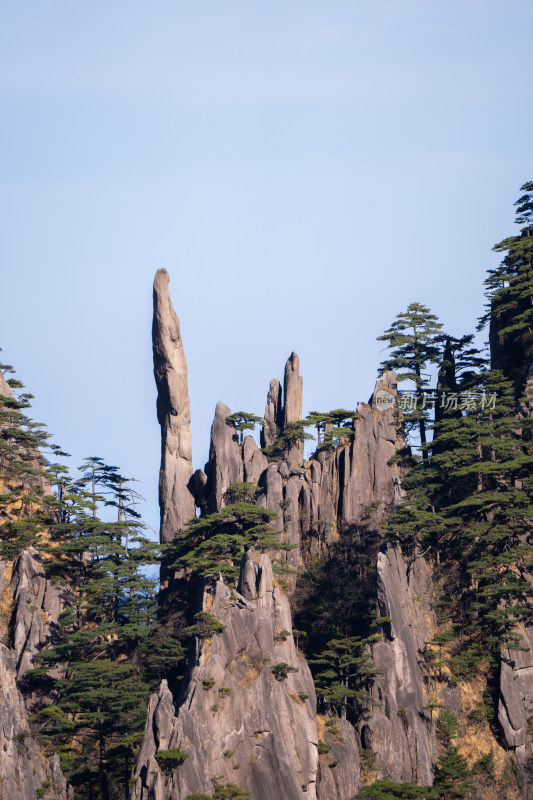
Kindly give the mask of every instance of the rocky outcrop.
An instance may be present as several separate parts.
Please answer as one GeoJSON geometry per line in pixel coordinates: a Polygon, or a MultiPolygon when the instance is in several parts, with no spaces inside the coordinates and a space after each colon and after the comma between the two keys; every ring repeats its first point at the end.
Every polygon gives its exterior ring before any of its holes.
{"type": "Polygon", "coordinates": [[[282,391],[280,382],[276,379],[272,379],[270,383],[267,399],[264,417],[264,423],[261,434],[261,447],[271,446],[276,440],[283,426],[283,420],[282,391]]]}
{"type": "Polygon", "coordinates": [[[212,425],[210,447],[209,460],[205,468],[207,479],[206,493],[208,510],[212,512],[220,510],[225,503],[224,496],[230,485],[235,482],[242,482],[244,478],[243,452],[238,442],[234,427],[226,423],[226,417],[231,416],[231,409],[222,402],[218,402],[216,407],[214,420],[212,425]]]}
{"type": "Polygon", "coordinates": [[[500,694],[498,708],[498,720],[501,726],[507,747],[515,752],[518,768],[518,777],[525,800],[533,797],[533,788],[530,784],[531,767],[533,766],[533,749],[529,722],[533,716],[533,627],[518,624],[516,631],[519,649],[503,648],[500,671],[500,694]]]}
{"type": "Polygon", "coordinates": [[[180,324],[171,302],[168,287],[169,277],[166,270],[160,268],[155,275],[153,295],[154,308],[152,334],[155,379],[158,393],[157,400],[157,415],[161,430],[161,464],[159,480],[159,499],[161,515],[160,537],[163,542],[171,541],[175,535],[195,513],[195,502],[190,486],[192,475],[192,450],[190,405],[187,381],[187,366],[180,331],[180,324]]]}
{"type": "Polygon", "coordinates": [[[5,379],[0,369],[0,395],[11,398],[13,397],[13,393],[11,388],[5,379]]]}
{"type": "Polygon", "coordinates": [[[359,745],[359,741],[354,728],[348,721],[340,719],[335,721],[335,727],[338,732],[333,733],[324,723],[324,719],[319,718],[321,739],[331,750],[320,757],[317,785],[317,794],[318,800],[354,800],[361,783],[361,775],[359,745]]]}
{"type": "MultiPolygon", "coordinates": [[[[292,352],[285,365],[284,385],[283,427],[285,431],[290,427],[290,423],[298,421],[302,419],[303,411],[303,380],[299,372],[299,359],[296,353],[292,352]]],[[[303,458],[304,450],[304,445],[303,441],[292,441],[288,446],[285,458],[290,467],[295,468],[300,466],[303,458]]]]}
{"type": "Polygon", "coordinates": [[[43,800],[66,800],[67,796],[66,782],[60,768],[58,755],[46,757],[30,733],[28,716],[23,699],[17,685],[17,653],[0,644],[0,685],[2,689],[0,696],[0,799],[5,800],[35,800],[39,797],[43,800]]]}
{"type": "Polygon", "coordinates": [[[383,640],[372,646],[372,659],[381,673],[375,680],[370,694],[376,702],[371,717],[361,725],[361,737],[364,747],[371,750],[376,760],[378,777],[390,777],[398,781],[408,781],[424,785],[432,784],[436,744],[435,732],[431,718],[422,711],[427,702],[424,688],[427,671],[424,661],[420,657],[435,628],[435,622],[431,610],[430,570],[427,563],[421,558],[415,559],[410,569],[399,548],[388,547],[377,556],[377,597],[379,617],[392,620],[383,624],[383,640]]]}
{"type": "Polygon", "coordinates": [[[69,589],[46,578],[41,559],[37,550],[31,547],[19,555],[14,564],[10,584],[10,593],[13,599],[14,611],[11,626],[13,633],[13,647],[16,654],[17,675],[21,677],[27,669],[35,667],[34,658],[44,647],[52,645],[56,641],[59,615],[69,600],[69,589]]]}
{"type": "Polygon", "coordinates": [[[44,800],[66,800],[66,782],[60,768],[58,756],[46,757],[39,744],[31,735],[29,722],[31,697],[22,695],[18,684],[28,669],[37,666],[33,659],[41,649],[54,641],[59,615],[68,599],[65,589],[47,580],[37,550],[31,548],[21,553],[14,564],[0,561],[0,593],[2,613],[1,625],[3,640],[11,645],[0,644],[0,783],[0,799],[38,800],[37,790],[44,800]]]}
{"type": "Polygon", "coordinates": [[[213,776],[221,776],[224,783],[234,783],[252,794],[254,800],[281,798],[285,800],[315,799],[318,764],[318,735],[314,686],[307,664],[299,655],[294,644],[288,598],[274,584],[269,556],[247,553],[243,559],[238,591],[232,590],[221,581],[204,591],[202,607],[226,626],[222,632],[198,642],[198,650],[180,697],[175,701],[164,682],[158,695],[151,698],[144,740],[135,770],[132,800],[181,800],[193,792],[211,793],[213,776]],[[157,751],[180,747],[189,757],[166,778],[157,763],[157,751]]]}

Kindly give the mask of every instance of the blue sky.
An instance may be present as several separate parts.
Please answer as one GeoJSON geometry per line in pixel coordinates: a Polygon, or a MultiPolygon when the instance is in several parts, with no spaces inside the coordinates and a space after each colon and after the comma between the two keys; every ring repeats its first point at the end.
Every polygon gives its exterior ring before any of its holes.
{"type": "Polygon", "coordinates": [[[79,464],[84,455],[100,455],[142,481],[147,521],[156,528],[159,442],[150,351],[151,287],[155,268],[166,266],[188,358],[195,464],[201,467],[207,455],[209,430],[216,401],[261,414],[270,377],[280,376],[291,349],[300,355],[306,409],[351,406],[370,394],[382,354],[376,338],[411,300],[428,304],[454,335],[472,330],[483,304],[482,280],[486,269],[497,263],[491,245],[513,231],[513,204],[521,184],[532,177],[531,35],[533,6],[528,0],[492,0],[437,3],[430,0],[319,0],[247,0],[40,2],[0,3],[1,217],[0,347],[35,396],[34,411],[79,464]]]}

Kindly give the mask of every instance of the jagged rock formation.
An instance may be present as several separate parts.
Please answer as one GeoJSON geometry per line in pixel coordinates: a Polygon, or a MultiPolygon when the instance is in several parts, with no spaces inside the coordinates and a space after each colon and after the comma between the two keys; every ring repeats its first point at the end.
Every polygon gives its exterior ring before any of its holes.
{"type": "Polygon", "coordinates": [[[421,712],[427,701],[427,668],[419,653],[423,652],[436,627],[430,604],[431,598],[430,575],[428,564],[422,559],[416,559],[410,569],[399,548],[388,547],[377,555],[377,598],[379,616],[391,618],[391,623],[384,625],[384,640],[372,646],[373,661],[382,672],[375,680],[371,693],[378,702],[370,719],[364,722],[361,732],[363,744],[376,756],[379,775],[423,785],[432,784],[434,757],[437,747],[434,728],[430,716],[421,712]]]}
{"type": "Polygon", "coordinates": [[[145,736],[135,773],[136,781],[131,800],[182,799],[189,793],[212,791],[211,778],[218,775],[251,792],[253,798],[316,798],[318,728],[314,710],[316,702],[313,681],[306,662],[298,654],[291,634],[292,628],[288,597],[274,585],[270,560],[265,554],[254,559],[249,552],[243,559],[238,591],[233,591],[220,580],[212,592],[204,591],[202,606],[226,626],[223,632],[200,642],[175,713],[172,696],[164,683],[158,696],[151,697],[145,736]],[[190,756],[167,780],[160,771],[156,757],[157,751],[178,747],[190,756]],[[280,663],[289,664],[297,672],[289,672],[284,680],[276,679],[271,668],[280,663]],[[214,681],[213,687],[206,690],[203,681],[214,681]]]}
{"type": "Polygon", "coordinates": [[[272,446],[278,437],[283,425],[282,391],[280,381],[274,378],[270,383],[264,417],[264,424],[261,435],[261,447],[272,446]]]}
{"type": "MultiPolygon", "coordinates": [[[[285,430],[291,423],[302,419],[303,411],[303,380],[299,373],[299,359],[294,351],[286,362],[284,378],[284,393],[283,426],[285,430]]],[[[304,450],[304,445],[302,441],[290,442],[286,456],[286,461],[290,467],[298,467],[302,459],[304,450]]]]}
{"type": "MultiPolygon", "coordinates": [[[[64,588],[47,581],[37,550],[32,547],[20,553],[14,563],[0,559],[0,697],[0,800],[37,800],[38,795],[45,800],[67,800],[66,780],[60,769],[59,756],[47,757],[31,734],[29,721],[31,697],[23,696],[18,686],[26,671],[35,666],[34,658],[42,648],[53,641],[59,615],[67,599],[64,588]]],[[[0,394],[12,398],[14,393],[0,371],[0,394]]],[[[39,477],[38,483],[45,493],[51,492],[48,482],[39,477]]],[[[9,488],[2,482],[0,474],[0,492],[9,488]]]]}
{"type": "Polygon", "coordinates": [[[35,666],[34,657],[42,648],[53,640],[58,618],[66,600],[63,590],[46,579],[36,550],[32,547],[19,555],[14,565],[0,560],[1,629],[4,640],[10,647],[0,644],[0,685],[2,689],[0,700],[0,799],[37,800],[37,790],[42,790],[40,796],[46,800],[65,800],[67,796],[65,779],[61,771],[58,756],[47,758],[30,732],[28,701],[21,693],[18,682],[27,670],[35,666]]]}
{"type": "MultiPolygon", "coordinates": [[[[179,696],[173,696],[165,682],[150,701],[144,739],[135,770],[131,800],[182,800],[190,793],[211,791],[215,774],[251,793],[252,800],[354,800],[361,785],[383,777],[425,785],[433,782],[437,758],[443,747],[437,738],[435,709],[447,705],[460,719],[462,734],[480,756],[494,752],[501,772],[510,761],[487,722],[469,723],[469,715],[482,700],[487,678],[482,676],[466,691],[435,673],[423,655],[440,627],[433,610],[433,566],[415,547],[407,551],[384,540],[380,525],[390,509],[404,498],[401,482],[405,451],[401,416],[394,401],[389,405],[378,402],[384,391],[396,397],[396,373],[385,372],[368,403],[359,403],[353,433],[334,447],[322,446],[306,461],[302,442],[287,442],[288,429],[303,416],[302,383],[297,355],[293,352],[286,363],[283,384],[273,378],[268,391],[260,445],[272,455],[268,459],[249,435],[241,445],[234,429],[225,422],[232,411],[221,402],[216,408],[208,463],[191,480],[188,467],[175,496],[194,486],[196,504],[210,512],[222,509],[231,482],[256,482],[261,490],[257,503],[279,514],[272,525],[294,549],[260,556],[249,553],[243,559],[238,592],[219,580],[214,587],[206,585],[197,608],[213,614],[225,627],[223,632],[199,642],[192,653],[179,696]],[[356,535],[369,542],[368,553],[376,568],[374,605],[382,638],[371,645],[371,657],[378,671],[369,689],[373,701],[355,723],[337,718],[332,728],[318,711],[309,667],[296,650],[291,631],[290,601],[297,569],[320,555],[325,557],[338,539],[356,535]],[[179,747],[189,754],[184,763],[165,776],[156,758],[158,751],[179,747]],[[271,559],[294,570],[288,581],[273,581],[271,559]],[[278,682],[270,669],[281,661],[299,669],[278,682]],[[330,748],[317,749],[320,739],[330,748]]],[[[527,724],[533,715],[533,663],[529,650],[503,652],[499,717],[507,747],[515,751],[524,798],[530,798],[527,774],[532,756],[527,724]]],[[[161,493],[162,519],[171,518],[172,493],[161,493]]],[[[523,629],[524,641],[533,648],[533,629],[523,629]]],[[[439,380],[447,385],[454,376],[441,370],[439,380]]],[[[521,410],[524,416],[532,412],[527,402],[521,410]]],[[[512,779],[509,797],[517,797],[512,779]]]]}
{"type": "MultiPolygon", "coordinates": [[[[211,792],[211,778],[217,774],[251,792],[254,800],[312,798],[319,800],[352,800],[361,782],[360,751],[361,744],[376,756],[378,774],[430,784],[437,750],[432,722],[419,712],[425,702],[424,665],[417,655],[430,634],[427,620],[413,598],[423,591],[429,596],[427,567],[421,559],[411,571],[398,548],[378,553],[379,588],[376,602],[380,614],[393,620],[381,643],[374,645],[373,657],[382,674],[377,677],[371,693],[377,702],[358,730],[344,719],[334,735],[316,713],[315,695],[310,670],[294,648],[288,595],[273,583],[270,558],[245,555],[237,593],[220,580],[212,590],[206,585],[200,606],[226,626],[223,632],[199,643],[189,662],[189,670],[179,697],[173,697],[164,681],[159,695],[151,698],[144,740],[137,762],[132,800],[179,800],[191,792],[211,792]],[[167,777],[157,764],[156,752],[178,747],[190,756],[167,777]],[[299,669],[277,682],[270,668],[281,661],[299,669]],[[332,748],[326,756],[316,753],[319,738],[332,748]],[[215,680],[213,688],[203,689],[203,681],[215,680]],[[310,697],[301,701],[299,691],[310,697]]],[[[279,513],[273,525],[296,547],[287,554],[275,553],[272,557],[296,569],[303,560],[314,557],[348,529],[359,528],[377,532],[384,512],[402,498],[400,464],[390,460],[403,445],[401,421],[395,406],[380,411],[375,399],[378,390],[396,394],[396,374],[384,373],[369,403],[359,403],[354,433],[336,448],[323,447],[305,463],[301,441],[281,449],[281,458],[270,463],[249,435],[240,446],[235,430],[225,422],[232,410],[218,402],[211,432],[210,456],[204,470],[195,472],[194,483],[197,504],[215,512],[224,506],[227,488],[235,481],[256,481],[263,491],[257,503],[279,513]]],[[[302,386],[298,356],[293,352],[286,363],[283,390],[276,378],[270,382],[261,439],[263,446],[273,445],[290,423],[300,420],[303,413],[302,386]]],[[[162,520],[172,515],[164,506],[172,502],[171,495],[162,494],[162,520]]]]}
{"type": "Polygon", "coordinates": [[[10,592],[13,598],[14,610],[11,626],[13,631],[13,647],[16,654],[17,675],[22,676],[26,670],[35,667],[34,657],[44,647],[53,643],[56,635],[58,618],[69,598],[66,588],[47,580],[37,550],[32,547],[19,555],[14,565],[10,586],[10,592]]]}
{"type": "Polygon", "coordinates": [[[0,643],[0,683],[2,690],[0,697],[0,800],[37,800],[39,789],[42,800],[67,800],[66,782],[60,768],[58,755],[47,758],[29,731],[28,715],[23,698],[17,686],[17,654],[0,643]]]}
{"type": "Polygon", "coordinates": [[[190,487],[192,475],[192,452],[190,408],[187,381],[187,366],[181,337],[179,320],[172,305],[168,288],[169,277],[166,270],[160,268],[155,275],[153,294],[154,309],[152,334],[154,361],[154,372],[158,394],[157,401],[157,413],[162,435],[159,493],[161,514],[161,541],[166,542],[171,541],[175,535],[195,513],[195,502],[190,487]]]}
{"type": "MultiPolygon", "coordinates": [[[[521,623],[516,626],[516,631],[519,649],[503,648],[501,657],[498,714],[498,720],[501,726],[506,744],[515,754],[518,767],[518,778],[524,799],[529,800],[533,797],[532,775],[533,757],[533,747],[531,723],[533,716],[533,626],[521,623]]],[[[522,417],[533,416],[533,365],[527,370],[524,391],[525,400],[521,405],[520,412],[522,417]]]]}
{"type": "Polygon", "coordinates": [[[215,417],[212,425],[209,461],[204,471],[207,476],[206,492],[208,509],[212,512],[220,510],[224,504],[224,495],[231,483],[243,481],[244,470],[243,461],[243,452],[237,441],[234,429],[226,423],[226,417],[231,414],[231,409],[220,401],[216,406],[215,417]]]}

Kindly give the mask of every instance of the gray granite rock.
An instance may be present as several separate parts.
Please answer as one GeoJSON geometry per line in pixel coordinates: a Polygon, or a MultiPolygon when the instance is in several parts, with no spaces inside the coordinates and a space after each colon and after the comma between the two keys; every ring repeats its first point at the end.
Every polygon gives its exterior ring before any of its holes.
{"type": "Polygon", "coordinates": [[[238,442],[238,438],[234,428],[226,423],[226,418],[232,414],[231,409],[222,402],[218,402],[216,408],[211,430],[209,460],[205,467],[205,472],[207,476],[207,485],[206,489],[209,512],[219,511],[225,504],[224,494],[233,482],[242,482],[244,478],[244,470],[242,450],[238,442]]]}
{"type": "Polygon", "coordinates": [[[231,782],[252,793],[254,799],[315,800],[318,763],[316,705],[313,681],[306,663],[298,654],[291,634],[291,618],[288,598],[274,584],[269,556],[249,553],[243,558],[239,591],[232,590],[220,580],[213,589],[204,591],[202,606],[225,625],[223,632],[199,643],[198,659],[192,663],[181,697],[175,702],[163,681],[159,695],[151,698],[144,739],[135,770],[131,800],[181,800],[192,792],[211,793],[213,776],[222,776],[223,782],[231,782]],[[161,775],[155,756],[157,751],[178,746],[190,755],[167,779],[161,775]],[[281,662],[296,668],[283,680],[277,680],[271,670],[281,662]],[[215,680],[212,688],[204,690],[202,680],[215,680]],[[309,694],[309,699],[301,701],[298,692],[309,694]]]}
{"type": "MultiPolygon", "coordinates": [[[[301,420],[303,413],[303,380],[299,372],[299,359],[296,353],[292,352],[285,365],[284,384],[283,426],[285,430],[289,423],[301,420]]],[[[302,461],[304,452],[304,443],[297,441],[289,445],[285,458],[290,467],[299,467],[302,461]]]]}
{"type": "Polygon", "coordinates": [[[168,288],[169,278],[167,270],[161,269],[155,274],[153,296],[154,307],[152,331],[154,374],[158,393],[157,400],[157,415],[161,430],[161,463],[159,481],[159,499],[161,518],[160,537],[163,542],[171,541],[179,530],[183,529],[185,523],[195,515],[195,501],[189,485],[193,474],[190,405],[187,381],[187,366],[180,331],[180,323],[172,305],[168,288]]]}
{"type": "Polygon", "coordinates": [[[37,800],[37,791],[42,790],[41,800],[67,800],[67,792],[66,781],[61,771],[57,754],[50,757],[46,756],[30,732],[30,725],[24,700],[17,686],[17,653],[0,643],[0,686],[2,690],[0,696],[0,800],[37,800]]]}
{"type": "Polygon", "coordinates": [[[389,617],[392,623],[383,625],[383,640],[371,647],[373,661],[382,674],[377,676],[371,690],[371,695],[377,702],[370,718],[361,724],[361,735],[364,746],[372,750],[376,760],[379,777],[389,777],[398,781],[410,781],[423,785],[432,784],[434,762],[437,749],[435,733],[431,720],[422,710],[426,703],[424,689],[426,666],[419,654],[434,631],[435,621],[431,611],[430,566],[422,559],[417,559],[411,570],[400,550],[389,546],[377,556],[378,585],[377,590],[378,612],[380,617],[389,617]]]}
{"type": "Polygon", "coordinates": [[[28,669],[36,666],[34,658],[41,649],[54,641],[59,615],[68,600],[67,589],[47,580],[36,549],[30,548],[21,553],[12,566],[0,560],[1,590],[3,602],[12,606],[11,621],[5,619],[1,635],[6,636],[9,622],[12,633],[12,648],[0,643],[0,800],[37,800],[37,790],[42,790],[43,800],[67,800],[66,782],[59,765],[59,756],[46,756],[40,745],[31,734],[30,729],[31,697],[24,697],[19,689],[18,681],[28,669]]]}
{"type": "Polygon", "coordinates": [[[261,446],[265,447],[273,444],[281,431],[283,423],[282,391],[280,382],[276,379],[272,379],[270,383],[264,417],[264,424],[261,433],[261,446]]]}

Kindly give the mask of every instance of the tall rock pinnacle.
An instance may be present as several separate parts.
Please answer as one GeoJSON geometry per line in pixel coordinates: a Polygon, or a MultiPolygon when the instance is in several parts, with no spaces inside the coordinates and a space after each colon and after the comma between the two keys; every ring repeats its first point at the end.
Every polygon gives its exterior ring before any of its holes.
{"type": "MultiPolygon", "coordinates": [[[[299,359],[296,353],[292,352],[285,365],[284,384],[284,389],[283,393],[284,397],[283,423],[285,429],[289,423],[298,421],[302,419],[303,409],[303,379],[299,372],[299,359]]],[[[300,466],[304,453],[304,445],[303,441],[296,441],[290,444],[287,454],[287,461],[290,467],[296,468],[300,466]]]]}
{"type": "Polygon", "coordinates": [[[284,425],[290,422],[297,421],[302,418],[303,408],[303,379],[299,373],[299,356],[293,351],[285,364],[284,387],[284,425]]]}
{"type": "Polygon", "coordinates": [[[159,499],[161,518],[160,538],[164,542],[171,541],[175,535],[195,513],[194,497],[189,488],[189,483],[192,476],[192,450],[190,405],[187,381],[187,365],[180,333],[179,319],[173,308],[168,288],[169,278],[166,269],[159,269],[155,275],[153,297],[154,307],[152,333],[154,366],[154,374],[158,393],[157,402],[157,412],[162,438],[160,475],[159,480],[159,499]]]}

